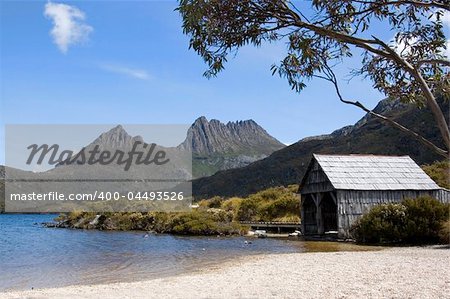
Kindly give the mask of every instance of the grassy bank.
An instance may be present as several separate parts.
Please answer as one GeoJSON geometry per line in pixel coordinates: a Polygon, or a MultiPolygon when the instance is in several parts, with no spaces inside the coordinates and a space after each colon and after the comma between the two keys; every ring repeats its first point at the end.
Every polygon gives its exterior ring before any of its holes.
{"type": "Polygon", "coordinates": [[[244,234],[248,231],[247,227],[240,225],[239,221],[299,221],[299,199],[296,193],[298,186],[293,185],[286,188],[282,187],[271,188],[251,195],[245,199],[236,197],[228,198],[215,197],[210,199],[205,199],[198,202],[198,207],[189,212],[156,212],[116,213],[110,212],[106,213],[82,212],[75,211],[67,214],[62,214],[56,219],[61,227],[87,229],[114,230],[138,230],[153,231],[159,233],[167,233],[189,235],[239,235],[244,234]]]}

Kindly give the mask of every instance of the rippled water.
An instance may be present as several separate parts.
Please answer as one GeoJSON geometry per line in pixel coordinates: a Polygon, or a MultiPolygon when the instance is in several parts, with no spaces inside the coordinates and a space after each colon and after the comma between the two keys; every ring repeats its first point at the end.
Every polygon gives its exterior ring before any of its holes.
{"type": "Polygon", "coordinates": [[[146,239],[143,232],[113,232],[47,228],[42,227],[39,223],[51,221],[56,215],[10,215],[0,214],[0,290],[63,286],[77,284],[94,284],[111,282],[143,280],[193,271],[238,257],[263,253],[284,253],[309,251],[307,243],[277,239],[249,239],[253,243],[246,246],[244,237],[183,237],[167,235],[151,235],[146,239]]]}
{"type": "Polygon", "coordinates": [[[25,289],[33,287],[47,287],[80,284],[141,280],[193,271],[208,265],[213,265],[232,258],[249,254],[291,252],[299,251],[298,247],[291,246],[285,241],[269,239],[252,240],[252,245],[244,245],[245,238],[237,237],[182,237],[166,235],[151,235],[146,239],[143,232],[112,232],[45,228],[39,225],[42,222],[51,221],[55,215],[4,215],[0,216],[0,289],[25,289]]]}

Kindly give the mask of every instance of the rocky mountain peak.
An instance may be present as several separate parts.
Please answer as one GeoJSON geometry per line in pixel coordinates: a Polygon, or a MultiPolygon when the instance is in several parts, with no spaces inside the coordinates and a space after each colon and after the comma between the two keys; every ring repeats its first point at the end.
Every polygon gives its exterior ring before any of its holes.
{"type": "Polygon", "coordinates": [[[184,142],[179,146],[192,150],[193,154],[201,154],[208,155],[216,153],[232,153],[236,154],[243,153],[251,153],[263,155],[267,155],[276,150],[283,148],[283,144],[271,136],[253,120],[249,120],[230,122],[225,124],[216,119],[211,119],[209,122],[205,116],[200,116],[188,130],[188,136],[184,142]]]}
{"type": "Polygon", "coordinates": [[[127,133],[125,129],[121,125],[117,125],[117,126],[106,132],[101,134],[98,138],[91,143],[91,145],[99,145],[103,148],[127,148],[132,146],[134,142],[139,141],[143,142],[142,136],[137,136],[133,137],[127,133]]]}

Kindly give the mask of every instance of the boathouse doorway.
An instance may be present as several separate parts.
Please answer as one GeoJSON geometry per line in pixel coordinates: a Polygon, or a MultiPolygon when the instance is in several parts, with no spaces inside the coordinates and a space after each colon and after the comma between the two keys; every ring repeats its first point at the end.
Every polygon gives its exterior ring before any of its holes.
{"type": "Polygon", "coordinates": [[[306,194],[302,206],[302,212],[303,216],[301,220],[303,224],[304,234],[316,234],[318,229],[317,224],[317,207],[314,199],[312,194],[306,194]]]}
{"type": "Polygon", "coordinates": [[[327,232],[333,231],[337,231],[338,227],[337,214],[337,205],[335,192],[331,191],[332,192],[314,193],[303,195],[304,199],[302,201],[302,225],[305,235],[319,234],[321,235],[327,232]]]}
{"type": "Polygon", "coordinates": [[[325,193],[324,193],[322,198],[320,202],[322,215],[323,227],[323,232],[336,231],[337,231],[338,227],[337,218],[337,207],[336,203],[333,198],[331,192],[327,192],[325,193]]]}

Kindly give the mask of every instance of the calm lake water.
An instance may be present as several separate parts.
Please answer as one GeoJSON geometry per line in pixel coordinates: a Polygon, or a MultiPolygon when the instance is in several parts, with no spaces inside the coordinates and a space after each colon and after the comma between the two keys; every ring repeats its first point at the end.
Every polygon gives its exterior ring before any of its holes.
{"type": "Polygon", "coordinates": [[[112,232],[49,228],[42,227],[39,223],[51,221],[56,215],[10,215],[0,214],[0,290],[52,287],[80,284],[92,284],[143,280],[193,271],[239,257],[264,253],[287,253],[317,250],[317,243],[312,246],[306,242],[293,241],[278,239],[259,239],[240,237],[183,237],[167,235],[150,235],[147,239],[144,232],[112,232]],[[253,244],[245,245],[244,240],[251,240],[253,244]]]}

